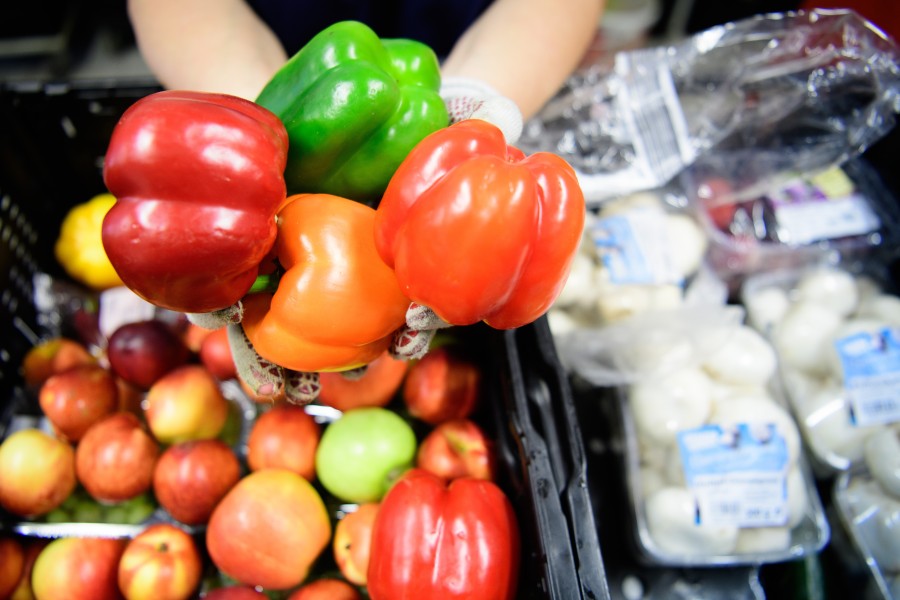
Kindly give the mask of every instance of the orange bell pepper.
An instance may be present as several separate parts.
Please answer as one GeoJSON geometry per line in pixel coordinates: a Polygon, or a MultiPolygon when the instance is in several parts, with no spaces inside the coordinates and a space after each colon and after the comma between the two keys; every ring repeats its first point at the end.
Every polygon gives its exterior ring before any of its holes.
{"type": "Polygon", "coordinates": [[[261,357],[286,369],[303,372],[320,372],[348,370],[368,364],[388,349],[394,332],[404,325],[409,299],[402,293],[392,270],[382,261],[375,248],[373,231],[375,212],[371,207],[340,197],[326,194],[300,194],[288,198],[277,214],[278,233],[274,249],[282,272],[276,292],[247,295],[244,299],[243,328],[254,349],[261,357]]]}

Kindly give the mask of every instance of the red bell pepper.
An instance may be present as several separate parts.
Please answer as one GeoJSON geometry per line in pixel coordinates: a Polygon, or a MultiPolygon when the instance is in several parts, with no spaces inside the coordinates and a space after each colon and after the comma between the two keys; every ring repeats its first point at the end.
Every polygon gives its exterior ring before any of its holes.
{"type": "Polygon", "coordinates": [[[274,216],[286,193],[283,172],[286,164],[288,140],[285,128],[274,114],[251,102],[232,96],[198,92],[162,91],[138,100],[125,112],[112,133],[104,165],[104,182],[117,201],[105,218],[101,234],[105,251],[124,284],[152,304],[181,312],[210,312],[231,306],[248,291],[258,274],[258,266],[272,247],[277,231],[274,216]]]}
{"type": "Polygon", "coordinates": [[[403,291],[415,303],[426,306],[446,322],[455,325],[469,325],[482,320],[496,329],[509,329],[528,324],[544,314],[559,295],[580,242],[585,215],[584,197],[573,168],[558,155],[541,151],[526,157],[519,149],[507,145],[499,128],[480,120],[466,120],[433,133],[417,145],[397,169],[378,207],[375,226],[376,246],[384,261],[394,269],[403,291]]]}
{"type": "Polygon", "coordinates": [[[394,332],[404,324],[409,301],[400,290],[393,273],[380,258],[375,249],[372,234],[375,212],[371,207],[341,197],[325,194],[303,194],[289,197],[277,215],[279,233],[274,248],[282,273],[275,293],[249,294],[244,300],[243,328],[254,349],[261,357],[286,369],[304,372],[343,371],[369,364],[388,349],[394,332]]]}
{"type": "Polygon", "coordinates": [[[448,485],[435,475],[421,469],[412,469],[402,476],[382,499],[373,527],[367,581],[369,595],[374,600],[434,599],[501,600],[514,598],[518,580],[519,558],[519,531],[513,507],[501,489],[490,481],[465,477],[453,481],[448,485]]]}

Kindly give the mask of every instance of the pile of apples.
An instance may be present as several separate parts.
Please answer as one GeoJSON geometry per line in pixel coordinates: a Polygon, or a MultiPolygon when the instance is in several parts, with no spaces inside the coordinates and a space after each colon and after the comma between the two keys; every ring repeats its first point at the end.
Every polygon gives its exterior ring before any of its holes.
{"type": "Polygon", "coordinates": [[[338,373],[322,374],[320,400],[307,407],[258,399],[237,379],[224,330],[209,332],[187,323],[150,320],[118,326],[100,350],[63,337],[41,342],[26,355],[21,370],[25,387],[40,406],[40,421],[10,430],[0,444],[0,504],[8,520],[40,524],[75,522],[130,524],[129,535],[87,532],[48,539],[7,534],[0,536],[0,598],[213,598],[351,599],[364,597],[371,531],[381,498],[404,471],[416,465],[449,480],[464,476],[494,479],[493,443],[471,417],[478,406],[481,374],[478,365],[451,343],[436,348],[419,361],[408,363],[383,355],[355,380],[338,373]],[[225,391],[237,389],[252,411],[240,410],[225,391]]]}

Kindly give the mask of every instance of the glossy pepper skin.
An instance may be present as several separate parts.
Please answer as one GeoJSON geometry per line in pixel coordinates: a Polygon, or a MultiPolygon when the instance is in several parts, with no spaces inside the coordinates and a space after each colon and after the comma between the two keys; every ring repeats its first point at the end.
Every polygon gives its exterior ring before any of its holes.
{"type": "Polygon", "coordinates": [[[428,307],[451,325],[468,325],[482,320],[496,329],[509,329],[528,324],[544,314],[558,296],[567,277],[582,234],[585,215],[584,195],[571,166],[555,154],[539,152],[526,157],[519,149],[507,145],[499,128],[480,120],[466,120],[438,131],[425,138],[405,159],[393,177],[377,209],[375,237],[379,254],[395,271],[403,291],[414,302],[428,307]]]}
{"type": "Polygon", "coordinates": [[[258,96],[256,102],[274,112],[284,122],[291,140],[285,177],[289,193],[328,193],[371,204],[378,200],[394,171],[410,150],[426,135],[448,124],[450,118],[439,94],[440,78],[438,59],[428,46],[409,39],[380,39],[367,25],[354,21],[343,21],[326,28],[313,38],[277,72],[258,96]]]}
{"type": "Polygon", "coordinates": [[[111,262],[127,287],[154,305],[182,312],[209,312],[231,306],[247,292],[257,276],[258,266],[274,244],[277,231],[274,215],[286,195],[283,173],[287,155],[287,133],[276,115],[253,103],[233,96],[198,92],[162,91],[140,99],[125,112],[112,133],[104,165],[105,184],[118,200],[103,221],[102,241],[111,262]]]}
{"type": "Polygon", "coordinates": [[[274,293],[251,294],[244,299],[243,329],[257,353],[265,359],[290,370],[305,372],[339,371],[355,368],[369,363],[382,354],[390,344],[393,332],[403,325],[409,301],[400,290],[393,273],[377,255],[372,236],[374,209],[348,199],[324,194],[306,194],[289,197],[277,217],[279,231],[274,249],[283,272],[274,293]]]}
{"type": "Polygon", "coordinates": [[[502,490],[492,482],[473,478],[458,478],[448,485],[436,476],[421,469],[412,469],[401,477],[382,500],[373,527],[367,576],[368,591],[373,600],[437,599],[508,600],[515,597],[519,567],[519,532],[514,510],[502,490]]]}

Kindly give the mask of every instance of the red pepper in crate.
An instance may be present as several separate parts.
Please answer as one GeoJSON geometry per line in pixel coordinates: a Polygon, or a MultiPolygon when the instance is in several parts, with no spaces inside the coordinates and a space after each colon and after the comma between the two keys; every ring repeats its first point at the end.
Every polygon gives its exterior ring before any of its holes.
{"type": "Polygon", "coordinates": [[[401,292],[393,273],[376,253],[372,236],[375,211],[371,207],[336,196],[324,194],[303,194],[289,197],[277,217],[279,231],[274,248],[282,272],[275,293],[251,294],[244,299],[243,329],[256,352],[265,359],[285,369],[302,372],[342,371],[366,365],[382,355],[389,347],[393,333],[403,325],[409,301],[401,292]]]}
{"type": "Polygon", "coordinates": [[[526,157],[519,149],[507,145],[500,130],[487,122],[470,119],[432,133],[416,146],[396,171],[377,209],[375,237],[379,254],[395,271],[402,289],[413,302],[428,307],[439,317],[451,325],[467,325],[482,321],[498,329],[510,329],[532,322],[545,313],[559,295],[580,242],[585,215],[584,197],[573,168],[557,155],[541,151],[526,157]]]}
{"type": "Polygon", "coordinates": [[[274,114],[251,102],[232,96],[198,92],[162,91],[138,100],[125,112],[112,133],[104,165],[104,182],[117,201],[103,221],[102,238],[106,253],[125,285],[152,304],[176,311],[194,313],[209,312],[230,307],[248,291],[258,274],[258,266],[272,247],[277,233],[274,215],[287,194],[283,177],[287,156],[288,138],[284,126],[274,114]]]}
{"type": "Polygon", "coordinates": [[[432,598],[451,598],[471,600],[501,600],[514,598],[517,586],[520,550],[518,525],[512,505],[501,489],[490,481],[467,478],[457,479],[447,485],[436,476],[421,469],[411,469],[396,482],[381,502],[373,527],[367,580],[370,597],[374,600],[394,600],[432,598]]]}

